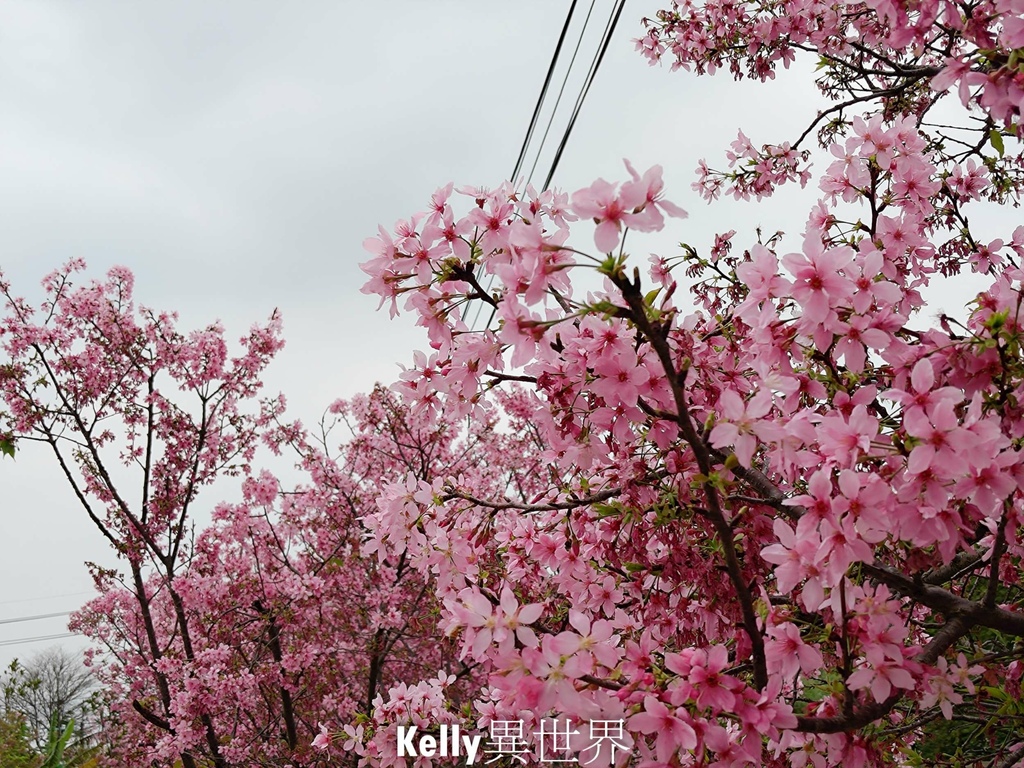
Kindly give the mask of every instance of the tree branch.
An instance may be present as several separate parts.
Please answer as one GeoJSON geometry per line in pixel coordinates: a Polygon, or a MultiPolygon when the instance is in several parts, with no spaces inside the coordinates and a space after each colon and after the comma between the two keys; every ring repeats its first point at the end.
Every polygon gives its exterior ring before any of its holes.
{"type": "Polygon", "coordinates": [[[570,510],[607,500],[621,493],[621,488],[612,488],[587,497],[560,502],[552,502],[544,504],[527,504],[511,501],[495,502],[481,499],[470,494],[452,490],[440,498],[444,501],[459,499],[465,500],[482,507],[496,510],[515,509],[527,512],[539,512],[557,510],[570,510]]]}
{"type": "Polygon", "coordinates": [[[944,589],[910,578],[890,567],[877,564],[862,564],[862,572],[869,577],[888,586],[898,593],[947,616],[962,615],[970,618],[972,625],[983,626],[1012,636],[1024,638],[1024,614],[997,607],[990,607],[978,602],[969,600],[944,589]]]}
{"type": "Polygon", "coordinates": [[[701,484],[708,506],[708,515],[721,543],[728,575],[739,601],[744,628],[750,640],[754,671],[754,685],[757,690],[764,690],[768,681],[764,640],[758,625],[753,596],[744,578],[735,545],[732,528],[721,507],[718,493],[710,478],[712,471],[711,456],[703,440],[696,430],[688,408],[682,380],[667,340],[668,325],[655,324],[647,317],[647,307],[640,290],[639,270],[634,270],[633,281],[628,280],[619,272],[609,274],[609,279],[618,287],[629,307],[631,319],[640,334],[648,340],[658,357],[670,386],[678,415],[676,419],[684,438],[693,451],[699,468],[705,479],[701,484]]]}
{"type": "Polygon", "coordinates": [[[133,709],[137,712],[149,723],[174,735],[175,732],[168,721],[160,717],[140,703],[136,698],[132,703],[133,709]]]}
{"type": "MultiPolygon", "coordinates": [[[[796,731],[823,734],[847,732],[862,728],[887,715],[904,696],[904,692],[898,690],[882,702],[875,702],[854,711],[852,715],[833,716],[829,717],[798,716],[796,731]]],[[[974,623],[970,618],[962,614],[957,614],[944,624],[928,644],[916,658],[919,663],[931,665],[951,646],[970,631],[974,623]]]]}

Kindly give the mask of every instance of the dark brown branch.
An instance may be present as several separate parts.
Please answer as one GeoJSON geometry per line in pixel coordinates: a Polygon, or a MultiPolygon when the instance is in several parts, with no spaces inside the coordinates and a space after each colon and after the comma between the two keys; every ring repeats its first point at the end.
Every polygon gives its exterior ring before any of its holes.
{"type": "Polygon", "coordinates": [[[160,717],[143,705],[136,699],[132,703],[132,708],[148,722],[153,725],[172,734],[176,733],[168,721],[160,717]]]}
{"type": "Polygon", "coordinates": [[[466,282],[475,290],[475,294],[470,294],[468,298],[477,298],[481,299],[496,309],[499,303],[480,285],[472,271],[472,265],[459,265],[451,269],[451,279],[466,282]]]}
{"type": "Polygon", "coordinates": [[[172,569],[178,558],[185,531],[184,523],[188,515],[189,507],[197,494],[196,487],[203,452],[207,445],[209,423],[213,419],[216,406],[212,409],[208,409],[208,398],[200,395],[201,407],[199,430],[194,451],[194,458],[189,471],[189,476],[180,510],[177,515],[178,523],[173,536],[173,542],[169,542],[169,547],[164,563],[169,579],[173,577],[172,569]]]}
{"type": "MultiPolygon", "coordinates": [[[[274,661],[284,675],[283,657],[282,648],[280,642],[280,628],[276,621],[276,617],[257,600],[253,605],[254,609],[262,615],[268,616],[268,645],[274,661]]],[[[283,683],[278,686],[282,705],[282,712],[285,724],[287,742],[290,748],[294,750],[298,745],[298,739],[294,708],[291,693],[283,683]]]]}
{"type": "MultiPolygon", "coordinates": [[[[854,711],[852,715],[846,715],[825,717],[801,716],[797,718],[797,731],[822,734],[848,732],[862,728],[887,715],[904,696],[904,692],[898,690],[882,702],[875,702],[854,711]]],[[[932,665],[957,641],[968,633],[975,624],[970,618],[962,614],[957,614],[944,624],[928,644],[916,658],[919,663],[932,665]]]]}
{"type": "MultiPolygon", "coordinates": [[[[737,477],[757,491],[763,498],[758,502],[774,508],[788,517],[792,520],[798,519],[807,511],[800,505],[788,505],[783,503],[787,498],[786,494],[770,479],[761,471],[752,467],[744,467],[738,464],[729,470],[737,477]]],[[[709,452],[716,460],[724,462],[726,458],[725,453],[709,446],[709,452]]]]}
{"type": "Polygon", "coordinates": [[[1024,746],[1020,746],[993,763],[991,768],[1012,768],[1017,765],[1019,760],[1024,757],[1024,746]]]}
{"type": "Polygon", "coordinates": [[[66,478],[71,486],[74,493],[99,531],[111,544],[117,553],[122,551],[121,543],[113,535],[102,520],[98,517],[78,484],[57,443],[58,437],[52,433],[49,427],[44,427],[44,434],[46,434],[46,441],[51,447],[66,478]]]}
{"type": "Polygon", "coordinates": [[[86,427],[79,412],[72,406],[60,381],[45,356],[43,348],[34,343],[33,348],[67,415],[74,421],[75,427],[86,440],[87,450],[92,460],[92,464],[117,507],[155,554],[161,550],[146,528],[131,511],[120,495],[104,464],[91,434],[91,430],[86,427]]]}
{"type": "Polygon", "coordinates": [[[623,686],[616,682],[599,678],[591,675],[583,675],[578,678],[586,683],[610,690],[615,691],[622,690],[623,686]]]}
{"type": "Polygon", "coordinates": [[[921,578],[924,583],[937,586],[950,581],[965,572],[974,568],[983,560],[984,554],[975,548],[958,553],[949,564],[925,572],[921,578]]]}
{"type": "Polygon", "coordinates": [[[886,585],[898,593],[947,616],[962,615],[970,618],[972,624],[989,628],[1012,636],[1024,638],[1024,614],[997,607],[989,607],[980,602],[969,600],[944,589],[915,580],[889,567],[876,564],[864,564],[861,569],[866,576],[886,585]]]}
{"type": "Polygon", "coordinates": [[[368,714],[373,712],[373,702],[382,674],[383,660],[382,648],[381,648],[385,630],[379,627],[376,631],[368,649],[370,657],[370,661],[369,678],[367,686],[366,708],[365,711],[368,714]]]}
{"type": "Polygon", "coordinates": [[[153,400],[155,392],[155,376],[151,373],[147,379],[147,431],[142,483],[142,502],[140,512],[141,520],[144,525],[147,521],[149,506],[150,480],[152,476],[152,465],[154,454],[153,438],[155,430],[155,408],[153,400]]]}
{"type": "Polygon", "coordinates": [[[792,146],[793,150],[797,150],[803,141],[826,116],[863,102],[885,97],[898,95],[922,78],[926,76],[927,72],[909,77],[906,82],[890,88],[878,91],[870,91],[859,96],[855,96],[818,113],[817,117],[812,121],[792,146]]]}
{"type": "Polygon", "coordinates": [[[999,568],[1001,559],[1006,549],[1006,538],[1005,534],[1010,503],[1006,502],[1004,506],[1004,510],[999,522],[992,551],[989,580],[983,604],[988,608],[994,608],[996,603],[997,591],[999,583],[999,568]]]}
{"type": "MultiPolygon", "coordinates": [[[[168,592],[171,599],[181,638],[182,648],[185,658],[192,665],[195,661],[195,655],[183,600],[168,580],[167,586],[168,592]]],[[[200,716],[200,720],[204,727],[206,741],[215,768],[228,768],[228,764],[220,751],[220,742],[216,734],[212,717],[205,713],[200,716]]]]}
{"type": "Polygon", "coordinates": [[[537,379],[533,376],[505,374],[488,370],[486,370],[483,375],[491,377],[497,382],[509,381],[532,383],[536,383],[537,379]]]}
{"type": "Polygon", "coordinates": [[[708,504],[708,516],[721,544],[727,572],[740,605],[744,628],[750,640],[754,671],[754,685],[757,690],[764,690],[768,680],[763,636],[760,631],[752,593],[744,577],[733,537],[732,527],[721,507],[718,492],[711,480],[712,470],[711,456],[702,438],[697,432],[688,408],[683,382],[667,339],[669,325],[652,322],[647,313],[647,306],[641,293],[639,270],[634,270],[633,281],[628,280],[621,272],[609,274],[609,278],[621,292],[629,308],[630,318],[641,335],[648,340],[658,357],[672,391],[677,413],[676,421],[684,438],[693,451],[700,471],[704,478],[702,489],[708,504]]]}
{"type": "Polygon", "coordinates": [[[560,502],[553,502],[542,504],[527,504],[510,501],[502,501],[498,502],[481,499],[469,494],[452,490],[442,497],[443,501],[461,499],[486,508],[498,510],[515,509],[527,512],[539,512],[557,510],[570,510],[607,500],[621,493],[621,488],[612,488],[587,497],[560,502]]]}

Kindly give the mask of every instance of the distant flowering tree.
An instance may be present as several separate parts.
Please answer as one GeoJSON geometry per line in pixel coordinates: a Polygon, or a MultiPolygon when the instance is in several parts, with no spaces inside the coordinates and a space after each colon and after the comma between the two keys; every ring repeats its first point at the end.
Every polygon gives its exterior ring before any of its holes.
{"type": "MultiPolygon", "coordinates": [[[[370,521],[380,552],[400,551],[424,574],[434,574],[443,627],[461,642],[461,658],[489,672],[488,685],[473,702],[478,726],[518,720],[533,734],[551,717],[579,725],[570,750],[601,763],[696,766],[1018,765],[1024,758],[1022,523],[1024,519],[1024,314],[1024,227],[1003,215],[1005,231],[982,236],[967,214],[988,204],[1017,206],[1024,181],[1021,116],[1024,99],[1024,5],[1019,0],[829,3],[812,0],[679,2],[646,23],[638,48],[654,62],[763,80],[804,52],[818,57],[818,88],[832,101],[794,143],[757,147],[740,133],[723,172],[702,165],[695,188],[704,196],[765,197],[783,183],[816,179],[822,193],[796,242],[778,236],[733,249],[734,232],[721,234],[706,254],[685,245],[680,256],[652,257],[643,271],[625,250],[626,230],[655,231],[682,211],[664,199],[659,167],[567,194],[502,184],[494,190],[441,188],[426,211],[369,240],[368,285],[396,313],[400,299],[427,331],[432,351],[405,374],[399,388],[414,409],[485,419],[494,391],[525,385],[511,428],[533,430],[544,445],[544,490],[528,499],[483,493],[464,480],[385,487],[370,521]],[[960,315],[928,316],[925,291],[961,273],[985,284],[960,315]],[[623,722],[626,751],[615,754],[581,725],[594,720],[623,722]],[[814,134],[833,157],[814,178],[804,142],[814,134]],[[494,318],[484,330],[468,324],[476,303],[494,318]]],[[[364,732],[347,743],[371,764],[398,765],[397,726],[450,721],[457,716],[439,678],[385,696],[364,732]]]]}
{"type": "MultiPolygon", "coordinates": [[[[190,682],[175,693],[176,706],[191,713],[210,706],[224,764],[233,766],[310,765],[324,762],[313,746],[328,743],[320,723],[366,719],[384,691],[407,680],[437,677],[454,697],[470,697],[482,683],[474,666],[461,662],[436,625],[439,607],[424,578],[400,552],[392,558],[379,557],[359,519],[371,514],[381,486],[396,485],[417,492],[419,484],[452,473],[473,479],[475,486],[495,494],[510,483],[529,484],[536,467],[520,468],[505,456],[533,454],[485,421],[467,431],[448,420],[414,416],[387,390],[379,387],[369,395],[334,404],[318,445],[298,424],[279,424],[266,435],[275,450],[296,449],[309,484],[288,492],[266,471],[244,480],[242,503],[217,505],[213,525],[198,536],[187,569],[174,580],[193,629],[194,661],[175,658],[175,679],[190,682]],[[326,451],[326,441],[339,420],[353,433],[337,456],[326,451]]],[[[111,765],[141,764],[159,755],[152,724],[133,715],[134,703],[155,697],[152,681],[145,673],[151,659],[139,633],[140,614],[130,591],[111,579],[100,596],[75,615],[73,626],[96,640],[114,660],[99,667],[120,721],[112,731],[111,765]]],[[[150,581],[157,636],[167,648],[177,651],[176,620],[163,576],[156,573],[150,581]]]]}
{"type": "MultiPolygon", "coordinates": [[[[204,752],[214,766],[228,765],[222,753],[223,735],[215,723],[217,703],[207,699],[187,708],[180,694],[196,684],[197,648],[193,641],[195,625],[177,580],[195,553],[191,534],[195,500],[202,489],[221,477],[246,474],[262,433],[284,408],[282,399],[257,400],[263,369],[282,345],[276,313],[267,326],[255,326],[243,340],[240,355],[231,358],[219,324],[187,334],[177,331],[174,316],[134,307],[132,274],[124,268],[111,269],[106,280],[77,286],[73,277],[86,266],[78,259],[44,278],[44,299],[37,308],[17,296],[0,273],[0,291],[6,303],[0,323],[0,344],[7,359],[0,368],[0,392],[7,410],[0,413],[0,432],[7,434],[9,450],[15,441],[39,442],[48,447],[87,515],[127,565],[123,577],[128,603],[117,608],[134,613],[133,639],[145,660],[134,667],[133,694],[145,688],[147,695],[126,700],[135,715],[163,733],[162,756],[192,768],[204,752]],[[159,633],[161,619],[172,622],[175,642],[173,648],[159,633]]],[[[93,571],[99,586],[108,583],[115,575],[97,568],[93,571]]]]}
{"type": "MultiPolygon", "coordinates": [[[[108,708],[98,760],[104,766],[306,766],[325,762],[315,747],[328,739],[322,723],[368,718],[384,691],[407,680],[433,677],[452,699],[471,699],[483,682],[478,666],[460,660],[438,627],[439,605],[429,585],[433,576],[415,569],[392,532],[387,555],[368,534],[378,521],[375,502],[382,488],[396,488],[394,505],[427,501],[420,484],[440,489],[440,477],[455,476],[488,496],[516,487],[523,498],[540,490],[539,436],[528,429],[510,435],[496,428],[501,411],[467,426],[457,419],[415,413],[385,388],[331,406],[316,438],[300,424],[285,421],[283,399],[256,400],[263,369],[281,346],[279,317],[242,339],[242,354],[230,359],[220,326],[187,335],[176,330],[173,317],[134,307],[130,272],[114,268],[105,281],[76,286],[73,278],[85,265],[75,262],[45,278],[42,306],[33,308],[0,279],[7,306],[0,324],[0,342],[9,361],[0,368],[0,386],[6,407],[1,425],[12,444],[40,442],[49,448],[86,512],[125,562],[126,572],[94,568],[98,596],[72,617],[71,626],[96,642],[91,660],[108,708]],[[214,506],[212,526],[195,534],[195,503],[202,488],[232,475],[241,478],[241,500],[214,506]],[[258,443],[294,456],[306,482],[290,491],[271,473],[251,468],[258,443]],[[339,423],[351,434],[339,450],[330,444],[339,423]]],[[[420,521],[423,533],[409,532],[409,548],[437,534],[428,521],[420,521]]],[[[457,540],[449,545],[454,558],[469,550],[457,540]]],[[[517,396],[509,396],[506,407],[516,410],[517,396]]]]}

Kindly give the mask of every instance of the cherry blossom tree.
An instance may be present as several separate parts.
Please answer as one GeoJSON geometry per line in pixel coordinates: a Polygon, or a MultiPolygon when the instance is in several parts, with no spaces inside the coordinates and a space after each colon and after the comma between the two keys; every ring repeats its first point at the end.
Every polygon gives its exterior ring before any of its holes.
{"type": "MultiPolygon", "coordinates": [[[[96,641],[91,664],[105,688],[104,765],[231,766],[308,765],[324,761],[313,745],[327,739],[323,723],[368,718],[383,690],[431,675],[445,684],[450,700],[471,699],[482,683],[478,666],[461,660],[438,627],[432,575],[418,571],[391,532],[387,555],[370,534],[381,487],[405,488],[410,512],[422,498],[421,483],[440,492],[440,477],[457,476],[489,496],[514,486],[522,499],[540,489],[537,431],[506,432],[497,428],[501,411],[467,426],[457,419],[414,413],[386,388],[332,405],[315,436],[299,423],[285,420],[283,398],[257,400],[262,372],[281,345],[279,317],[251,330],[238,357],[230,358],[220,325],[186,335],[175,328],[173,316],[134,307],[131,272],[117,267],[103,280],[77,287],[73,281],[85,264],[74,262],[44,279],[45,298],[38,310],[17,297],[1,278],[0,291],[8,299],[0,339],[9,362],[0,369],[4,401],[3,428],[10,446],[46,445],[91,520],[126,564],[125,572],[92,567],[99,596],[74,615],[70,626],[96,641]],[[214,506],[212,526],[194,534],[196,497],[204,487],[223,477],[241,477],[241,500],[214,506]],[[274,474],[251,467],[260,441],[276,453],[291,455],[306,481],[289,490],[274,474]],[[339,424],[350,436],[340,448],[333,445],[339,424]]],[[[411,550],[438,533],[427,523],[407,541],[411,550]]],[[[449,544],[453,558],[472,554],[458,541],[449,544]]],[[[519,408],[516,395],[507,397],[507,409],[519,408]]]]}
{"type": "Polygon", "coordinates": [[[137,716],[166,734],[163,756],[188,768],[198,765],[197,754],[205,752],[214,766],[226,766],[214,700],[182,701],[182,695],[199,685],[194,628],[178,578],[195,554],[191,533],[195,501],[201,490],[219,478],[246,474],[261,435],[283,410],[282,399],[257,400],[263,369],[282,345],[276,313],[266,326],[255,326],[241,341],[241,353],[232,359],[219,324],[186,334],[177,329],[174,316],[134,306],[132,273],[122,268],[111,269],[106,279],[79,286],[73,281],[85,264],[77,259],[43,279],[44,299],[38,308],[17,297],[0,273],[0,293],[5,297],[5,311],[0,323],[0,343],[8,360],[0,369],[0,388],[7,410],[0,415],[9,453],[15,442],[47,446],[86,514],[125,563],[126,575],[93,568],[100,589],[113,578],[123,579],[127,609],[136,619],[133,638],[146,659],[134,667],[134,694],[145,687],[151,695],[127,700],[137,716]],[[173,649],[160,638],[158,622],[171,621],[175,642],[173,649]]]}
{"type": "MultiPolygon", "coordinates": [[[[481,685],[475,666],[462,662],[436,625],[439,607],[425,578],[399,552],[392,558],[380,557],[360,520],[371,514],[381,485],[393,484],[418,494],[420,485],[454,473],[471,479],[475,486],[495,494],[512,484],[528,487],[536,471],[535,458],[518,467],[507,455],[531,456],[518,439],[501,433],[493,422],[477,422],[468,431],[449,420],[413,415],[390,391],[379,387],[369,395],[335,403],[315,440],[297,423],[277,423],[266,435],[275,450],[294,452],[309,483],[286,492],[277,478],[265,471],[244,480],[242,503],[217,505],[213,525],[198,536],[187,568],[173,580],[190,623],[194,660],[188,661],[180,653],[176,616],[165,577],[157,572],[148,584],[159,645],[175,652],[174,680],[189,680],[187,687],[173,691],[176,708],[195,714],[208,707],[221,740],[220,753],[226,765],[311,765],[323,759],[311,744],[325,739],[320,723],[366,719],[382,691],[404,682],[442,673],[450,698],[469,698],[481,685]],[[339,423],[352,433],[338,454],[326,450],[339,423]]],[[[170,733],[155,741],[153,723],[136,716],[136,702],[154,699],[157,692],[145,669],[153,662],[139,629],[142,617],[129,587],[110,579],[101,595],[76,615],[72,626],[94,638],[114,661],[98,666],[119,722],[109,732],[114,745],[110,765],[139,764],[152,759],[169,760],[177,745],[170,733]]],[[[213,757],[198,745],[193,750],[206,761],[213,757]]]]}
{"type": "MultiPolygon", "coordinates": [[[[510,428],[535,430],[543,446],[545,488],[528,499],[483,493],[463,479],[385,487],[368,522],[380,552],[400,552],[423,574],[434,574],[443,628],[460,642],[460,657],[490,675],[474,705],[472,725],[520,720],[534,734],[552,717],[576,726],[570,750],[597,763],[714,766],[1016,765],[1024,760],[1022,522],[1024,228],[1003,214],[1001,232],[985,234],[969,220],[974,211],[1018,205],[1022,184],[1024,5],[1017,0],[827,3],[818,0],[680,1],[645,23],[637,48],[655,64],[767,80],[798,56],[816,57],[818,89],[831,101],[793,142],[758,146],[740,133],[721,172],[702,162],[695,190],[710,201],[724,194],[760,200],[785,183],[814,181],[822,192],[799,237],[720,234],[706,251],[691,247],[638,264],[625,245],[684,213],[665,199],[659,166],[640,174],[628,162],[620,184],[601,180],[575,193],[516,187],[439,189],[425,211],[368,240],[367,288],[397,313],[400,300],[426,330],[432,352],[418,357],[397,388],[416,411],[488,419],[495,392],[522,386],[510,428]],[[955,315],[929,316],[927,292],[968,273],[985,286],[955,315]],[[627,752],[614,753],[581,726],[592,721],[622,721],[627,752]],[[468,323],[478,303],[494,318],[484,329],[468,323]],[[832,157],[811,171],[813,140],[832,157]]],[[[346,743],[372,765],[398,765],[398,725],[453,722],[463,716],[438,677],[383,695],[369,724],[346,743]]]]}

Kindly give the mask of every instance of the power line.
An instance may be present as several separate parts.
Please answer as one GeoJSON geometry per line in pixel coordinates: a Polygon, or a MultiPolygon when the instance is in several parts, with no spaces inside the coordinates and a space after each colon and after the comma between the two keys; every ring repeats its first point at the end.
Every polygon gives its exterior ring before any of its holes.
{"type": "MultiPolygon", "coordinates": [[[[571,4],[561,31],[524,139],[511,179],[515,183],[521,170],[530,144],[533,139],[538,119],[543,107],[559,57],[577,5],[577,0],[573,0],[571,4]]],[[[617,8],[609,18],[604,35],[587,74],[583,88],[577,98],[569,124],[558,147],[552,167],[545,182],[544,189],[548,187],[586,95],[606,52],[610,38],[623,8],[624,0],[620,0],[617,8]]],[[[570,77],[594,9],[595,0],[591,0],[589,8],[549,117],[526,182],[527,187],[532,180],[570,77]]],[[[482,307],[479,303],[469,327],[475,327],[479,321],[482,307]]],[[[493,273],[485,290],[489,291],[494,279],[493,273]]],[[[485,327],[489,326],[494,314],[493,308],[485,327]]]]}
{"type": "Polygon", "coordinates": [[[61,612],[57,612],[12,618],[0,620],[0,625],[12,624],[51,618],[70,615],[73,611],[63,611],[61,612]]]}
{"type": "Polygon", "coordinates": [[[591,65],[586,81],[575,105],[574,110],[557,150],[543,187],[545,191],[549,186],[580,112],[581,108],[596,75],[601,65],[613,34],[625,5],[625,0],[619,0],[617,6],[606,27],[604,35],[597,54],[591,65]]]}
{"type": "Polygon", "coordinates": [[[11,600],[0,601],[0,605],[5,605],[29,602],[38,602],[67,597],[75,597],[90,594],[95,594],[95,590],[86,590],[78,592],[38,597],[23,598],[11,600]]]}
{"type": "Polygon", "coordinates": [[[591,0],[591,2],[578,39],[564,76],[557,96],[535,156],[526,184],[529,185],[536,169],[559,106],[586,32],[595,4],[596,0],[591,0]]]}
{"type": "MultiPolygon", "coordinates": [[[[560,54],[565,38],[570,27],[578,0],[572,0],[557,42],[526,133],[512,175],[508,178],[514,185],[521,170],[539,118],[560,54]]],[[[472,329],[479,321],[482,307],[479,303],[475,309],[473,320],[469,323],[472,329]]],[[[489,278],[485,291],[489,292],[493,284],[494,278],[493,273],[489,278]]],[[[492,320],[488,319],[485,327],[489,325],[492,320]]],[[[575,61],[576,52],[571,60],[575,61]]],[[[544,135],[546,139],[547,133],[547,128],[544,135]]],[[[562,97],[560,89],[559,99],[562,97]]],[[[591,11],[594,5],[592,0],[591,11]]],[[[490,317],[493,318],[493,309],[490,317]]],[[[548,130],[551,125],[549,120],[548,130]]],[[[590,12],[587,17],[589,21],[590,12]]],[[[578,51],[579,42],[576,47],[578,51]]]]}
{"type": "MultiPolygon", "coordinates": [[[[575,103],[568,123],[557,148],[542,189],[547,190],[554,175],[591,86],[602,63],[625,5],[625,0],[619,0],[611,12],[603,34],[575,103]]],[[[550,84],[551,77],[576,4],[573,0],[559,39],[521,150],[512,179],[514,183],[526,153],[527,147],[533,135],[540,110],[550,84]]],[[[578,40],[550,116],[527,181],[528,185],[534,173],[574,64],[594,7],[594,0],[592,0],[578,40]]],[[[481,302],[477,304],[474,318],[470,324],[471,328],[477,326],[483,306],[481,302]]],[[[492,306],[485,328],[489,327],[497,310],[492,306]]],[[[489,278],[486,290],[490,291],[494,278],[493,273],[489,278]]]]}
{"type": "Polygon", "coordinates": [[[69,632],[62,633],[9,640],[0,641],[0,647],[12,646],[14,645],[25,644],[65,638],[75,636],[75,633],[69,632]]]}
{"type": "MultiPolygon", "coordinates": [[[[540,113],[559,57],[562,46],[573,16],[577,0],[572,0],[571,4],[558,40],[540,93],[513,172],[510,179],[514,184],[520,171],[540,113]]],[[[592,1],[591,10],[593,5],[592,1]]]]}

